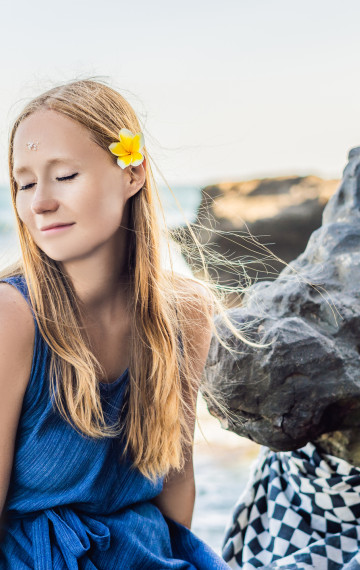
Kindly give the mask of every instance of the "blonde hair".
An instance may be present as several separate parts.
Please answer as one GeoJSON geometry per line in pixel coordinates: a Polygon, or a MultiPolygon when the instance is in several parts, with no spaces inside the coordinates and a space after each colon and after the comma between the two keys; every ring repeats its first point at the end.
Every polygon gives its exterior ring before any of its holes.
{"type": "MultiPolygon", "coordinates": [[[[87,128],[95,142],[106,151],[110,143],[117,139],[119,130],[124,127],[136,133],[142,129],[134,111],[121,94],[102,82],[86,79],[58,85],[30,101],[16,119],[10,132],[9,149],[10,188],[22,258],[1,272],[0,278],[21,274],[25,277],[31,302],[40,332],[51,349],[50,374],[50,389],[60,414],[83,434],[95,438],[125,436],[125,451],[130,450],[134,465],[146,476],[153,479],[168,472],[170,468],[180,469],[184,463],[184,447],[193,440],[188,425],[188,410],[194,407],[197,390],[193,372],[193,360],[187,340],[192,313],[195,322],[200,314],[213,327],[213,307],[222,312],[222,305],[213,290],[203,282],[208,294],[199,294],[199,288],[190,286],[193,280],[178,275],[172,270],[164,269],[160,260],[160,225],[156,214],[155,199],[160,202],[146,146],[144,152],[146,159],[146,178],[143,188],[130,199],[130,208],[128,265],[132,291],[131,308],[133,330],[127,393],[128,408],[125,424],[107,425],[103,414],[97,378],[105,372],[91,350],[87,336],[81,324],[81,308],[71,281],[57,262],[48,257],[36,244],[18,215],[16,207],[17,184],[13,176],[13,141],[18,126],[26,117],[41,109],[51,109],[63,114],[87,128]]],[[[235,335],[249,345],[258,346],[246,339],[239,330],[232,329],[235,335]]]]}

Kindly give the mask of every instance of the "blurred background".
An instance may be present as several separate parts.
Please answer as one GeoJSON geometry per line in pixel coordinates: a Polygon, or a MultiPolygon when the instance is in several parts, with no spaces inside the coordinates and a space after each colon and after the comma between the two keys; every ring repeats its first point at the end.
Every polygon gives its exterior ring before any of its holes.
{"type": "MultiPolygon", "coordinates": [[[[57,84],[74,79],[93,78],[107,81],[131,102],[141,121],[147,147],[151,155],[169,227],[173,229],[185,225],[185,220],[209,227],[206,235],[194,227],[201,242],[229,257],[251,258],[249,273],[251,279],[274,279],[284,264],[275,262],[265,266],[255,261],[265,253],[259,248],[249,249],[240,232],[248,231],[286,262],[292,260],[303,250],[310,235],[321,223],[322,210],[337,186],[351,148],[360,144],[360,119],[359,106],[360,4],[355,0],[303,0],[299,2],[284,0],[224,0],[221,4],[213,0],[183,1],[177,4],[162,0],[127,2],[120,0],[106,0],[101,4],[92,0],[63,0],[57,4],[39,0],[2,3],[0,11],[0,56],[2,75],[0,99],[0,259],[2,266],[18,253],[8,187],[7,146],[9,127],[18,113],[30,98],[57,84]],[[234,246],[213,231],[214,224],[224,232],[234,232],[238,237],[234,246]],[[180,201],[182,212],[178,208],[174,196],[180,201]]],[[[259,450],[257,445],[221,429],[217,420],[208,415],[204,401],[199,399],[200,428],[196,430],[195,462],[197,490],[193,530],[220,553],[225,525],[248,477],[250,465],[259,450]]],[[[178,271],[197,272],[191,258],[181,258],[176,251],[178,271]]],[[[222,283],[232,284],[236,277],[214,268],[222,283]]]]}

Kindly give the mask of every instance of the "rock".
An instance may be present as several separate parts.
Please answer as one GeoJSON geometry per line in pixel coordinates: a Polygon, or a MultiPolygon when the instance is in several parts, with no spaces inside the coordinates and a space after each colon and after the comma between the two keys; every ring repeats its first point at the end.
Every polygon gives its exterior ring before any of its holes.
{"type": "Polygon", "coordinates": [[[247,325],[247,338],[253,341],[272,344],[263,348],[255,348],[237,340],[217,317],[218,330],[239,353],[232,355],[213,337],[206,366],[203,390],[210,412],[221,420],[223,427],[275,450],[294,450],[313,440],[327,452],[334,454],[360,466],[360,220],[360,148],[351,149],[342,182],[324,210],[322,226],[313,233],[304,252],[286,267],[274,281],[260,281],[251,286],[244,297],[242,306],[228,311],[228,316],[235,325],[247,325]],[[225,413],[206,393],[209,388],[218,395],[228,413],[225,413]]]}
{"type": "MultiPolygon", "coordinates": [[[[254,258],[264,256],[264,251],[247,239],[248,230],[257,238],[260,243],[267,244],[275,255],[288,262],[294,259],[303,251],[312,232],[320,226],[323,209],[338,185],[340,180],[324,180],[315,176],[293,176],[248,181],[237,183],[225,183],[205,187],[202,191],[202,197],[196,220],[192,227],[201,244],[206,244],[210,251],[223,254],[227,257],[243,257],[245,262],[251,255],[252,259],[247,271],[250,278],[265,279],[275,278],[285,265],[273,259],[268,263],[267,273],[262,263],[254,262],[254,258]],[[236,237],[225,236],[224,232],[236,232],[236,237]]],[[[229,275],[229,269],[217,264],[210,263],[209,269],[211,275],[218,275],[221,283],[234,284],[239,277],[229,275]]],[[[193,262],[194,257],[191,253],[187,259],[196,274],[197,270],[193,262]]]]}

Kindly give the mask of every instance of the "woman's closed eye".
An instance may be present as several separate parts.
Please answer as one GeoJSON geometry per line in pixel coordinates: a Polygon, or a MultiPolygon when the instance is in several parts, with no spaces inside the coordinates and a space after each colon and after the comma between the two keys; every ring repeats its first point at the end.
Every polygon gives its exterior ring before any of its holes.
{"type": "MultiPolygon", "coordinates": [[[[74,179],[78,174],[79,173],[77,173],[72,174],[72,175],[64,177],[57,177],[56,180],[61,182],[62,181],[69,181],[74,179]]],[[[20,187],[19,190],[25,190],[29,189],[35,185],[35,183],[31,183],[20,187]]]]}

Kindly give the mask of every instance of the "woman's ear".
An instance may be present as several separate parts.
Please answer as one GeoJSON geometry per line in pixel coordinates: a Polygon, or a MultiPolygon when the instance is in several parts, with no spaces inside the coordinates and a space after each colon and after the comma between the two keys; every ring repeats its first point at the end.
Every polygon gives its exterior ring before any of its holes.
{"type": "Polygon", "coordinates": [[[146,159],[144,158],[143,162],[137,166],[132,166],[128,167],[129,175],[129,180],[130,196],[133,196],[135,194],[144,186],[146,177],[146,159]]]}

